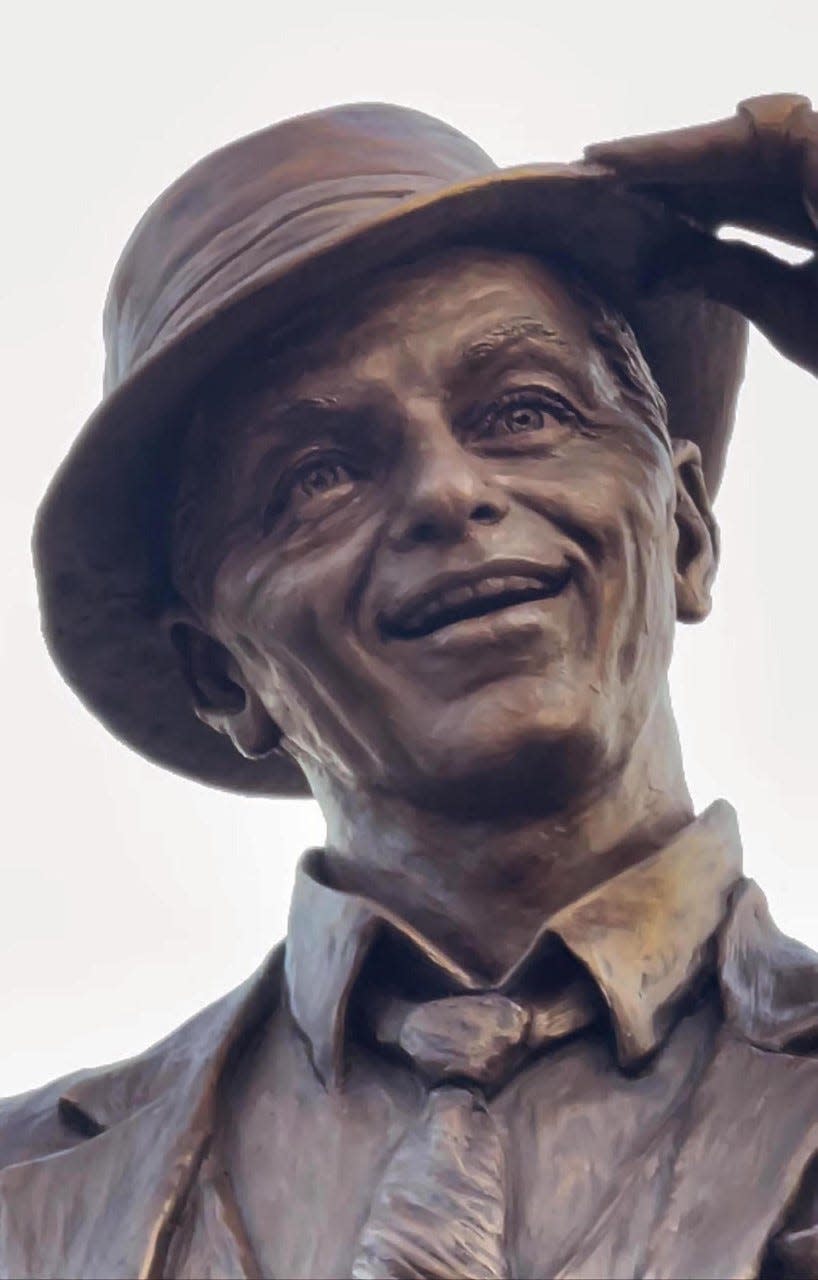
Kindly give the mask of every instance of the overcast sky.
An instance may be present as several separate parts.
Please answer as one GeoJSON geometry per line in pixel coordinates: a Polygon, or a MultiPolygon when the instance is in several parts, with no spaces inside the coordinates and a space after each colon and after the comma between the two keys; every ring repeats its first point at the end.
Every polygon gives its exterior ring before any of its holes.
{"type": "MultiPolygon", "coordinates": [[[[28,544],[34,509],[45,484],[99,396],[102,366],[101,309],[110,273],[128,234],[148,203],[191,163],[220,144],[289,115],[347,100],[391,100],[440,115],[471,135],[501,163],[572,159],[593,139],[677,126],[728,113],[742,96],[781,89],[818,95],[818,19],[813,0],[778,7],[728,3],[590,5],[448,0],[374,3],[188,3],[90,4],[15,5],[3,75],[4,226],[2,343],[5,452],[2,506],[4,581],[0,637],[5,681],[3,755],[5,780],[0,921],[0,1096],[74,1069],[138,1052],[250,972],[283,933],[295,859],[305,846],[322,841],[321,819],[313,803],[236,800],[161,772],[118,744],[85,712],[51,666],[40,638],[28,544]]],[[[814,818],[816,763],[815,538],[818,386],[755,339],[718,512],[723,530],[723,560],[711,620],[679,634],[671,679],[696,806],[725,795],[739,810],[748,872],[764,885],[781,927],[818,947],[814,818]]]]}

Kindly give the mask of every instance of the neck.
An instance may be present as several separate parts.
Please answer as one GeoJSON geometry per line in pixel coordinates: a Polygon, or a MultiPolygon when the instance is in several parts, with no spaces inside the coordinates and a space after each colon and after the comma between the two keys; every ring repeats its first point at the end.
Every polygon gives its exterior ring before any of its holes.
{"type": "Polygon", "coordinates": [[[573,799],[570,809],[516,820],[513,814],[472,821],[423,809],[385,791],[341,787],[325,775],[315,785],[327,823],[327,872],[336,888],[364,895],[397,914],[464,965],[495,979],[519,960],[546,919],[605,880],[656,851],[692,818],[692,803],[685,783],[678,739],[667,693],[660,699],[625,764],[601,783],[595,778],[573,799]]]}

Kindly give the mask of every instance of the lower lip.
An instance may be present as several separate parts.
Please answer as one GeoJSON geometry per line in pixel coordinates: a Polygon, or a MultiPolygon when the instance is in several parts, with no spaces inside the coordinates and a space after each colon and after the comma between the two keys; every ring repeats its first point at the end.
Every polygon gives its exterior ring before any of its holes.
{"type": "Polygon", "coordinates": [[[527,637],[535,638],[541,636],[545,619],[564,597],[567,591],[567,587],[558,594],[510,606],[485,614],[453,623],[429,634],[403,643],[433,647],[436,651],[455,650],[483,647],[503,642],[507,644],[512,640],[523,640],[527,637]]]}

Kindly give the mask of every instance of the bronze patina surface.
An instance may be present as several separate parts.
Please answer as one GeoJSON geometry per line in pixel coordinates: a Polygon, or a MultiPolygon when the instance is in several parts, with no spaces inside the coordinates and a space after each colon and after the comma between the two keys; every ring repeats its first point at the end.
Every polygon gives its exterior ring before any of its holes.
{"type": "Polygon", "coordinates": [[[286,938],[250,980],[137,1059],[73,1076],[0,1105],[0,1274],[9,1277],[809,1277],[818,1270],[818,957],[774,928],[759,888],[743,877],[736,814],[721,800],[697,818],[686,786],[667,680],[675,624],[705,618],[719,558],[713,503],[729,443],[749,319],[789,358],[818,374],[818,283],[814,258],[797,267],[714,234],[727,222],[814,249],[818,241],[818,118],[805,98],[779,95],[745,102],[731,120],[594,147],[582,164],[501,171],[467,138],[421,114],[377,105],[337,108],[276,126],[207,158],[152,206],[122,256],[107,309],[107,395],[50,488],[37,521],[36,556],[47,641],[66,678],[115,734],[160,763],[216,785],[257,793],[313,792],[327,820],[327,842],[301,859],[286,938]]]}

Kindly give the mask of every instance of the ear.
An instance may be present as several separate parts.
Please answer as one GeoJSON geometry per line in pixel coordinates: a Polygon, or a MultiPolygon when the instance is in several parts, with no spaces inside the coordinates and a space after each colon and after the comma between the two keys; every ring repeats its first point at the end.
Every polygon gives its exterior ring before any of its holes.
{"type": "Polygon", "coordinates": [[[682,622],[701,622],[709,613],[711,605],[711,586],[717,569],[719,553],[719,534],[703,475],[700,451],[696,444],[683,440],[673,440],[674,465],[676,476],[676,522],[678,532],[675,573],[677,617],[682,622]]]}
{"type": "Polygon", "coordinates": [[[229,649],[211,635],[191,610],[184,606],[175,606],[165,611],[161,621],[163,628],[176,653],[180,668],[191,695],[194,713],[203,723],[229,737],[242,755],[250,759],[261,759],[276,750],[281,744],[281,732],[272,720],[229,649]]]}

